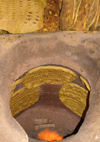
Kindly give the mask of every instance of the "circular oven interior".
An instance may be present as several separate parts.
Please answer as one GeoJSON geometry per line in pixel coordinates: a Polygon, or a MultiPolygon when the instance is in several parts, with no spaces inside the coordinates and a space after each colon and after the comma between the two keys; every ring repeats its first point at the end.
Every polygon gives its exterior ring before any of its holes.
{"type": "Polygon", "coordinates": [[[54,131],[56,130],[59,134],[65,138],[73,134],[77,133],[77,132],[81,126],[85,118],[85,116],[89,106],[89,101],[90,87],[86,79],[81,75],[75,71],[71,69],[65,67],[52,65],[46,65],[44,66],[40,66],[32,69],[25,73],[16,80],[13,85],[11,92],[10,106],[12,114],[12,115],[16,120],[22,127],[28,135],[30,137],[34,139],[37,139],[37,134],[47,128],[54,131]]]}

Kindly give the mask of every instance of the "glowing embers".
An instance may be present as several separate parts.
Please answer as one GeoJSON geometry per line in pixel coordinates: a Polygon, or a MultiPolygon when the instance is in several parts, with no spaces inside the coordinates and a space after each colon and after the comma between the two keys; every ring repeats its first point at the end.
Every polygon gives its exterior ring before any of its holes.
{"type": "Polygon", "coordinates": [[[63,136],[59,136],[59,135],[56,131],[52,131],[48,129],[45,129],[45,130],[41,132],[37,135],[38,139],[52,142],[55,141],[59,141],[63,139],[64,137],[63,136]]]}

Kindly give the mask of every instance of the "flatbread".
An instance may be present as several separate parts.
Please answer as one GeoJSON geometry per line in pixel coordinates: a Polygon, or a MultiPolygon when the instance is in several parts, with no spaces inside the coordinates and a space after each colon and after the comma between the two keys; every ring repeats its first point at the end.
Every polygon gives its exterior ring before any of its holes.
{"type": "Polygon", "coordinates": [[[44,9],[46,6],[47,5],[46,0],[6,0],[4,1],[0,0],[0,29],[8,31],[10,33],[25,33],[30,32],[41,29],[43,26],[44,10],[44,9]]]}
{"type": "Polygon", "coordinates": [[[68,0],[63,0],[62,11],[61,10],[60,21],[60,26],[61,30],[65,29],[67,30],[71,30],[84,31],[95,30],[98,24],[99,27],[98,21],[100,24],[99,20],[100,22],[99,14],[100,16],[99,0],[70,0],[72,1],[68,0]]]}
{"type": "Polygon", "coordinates": [[[74,15],[73,10],[74,12],[74,0],[63,0],[61,13],[60,16],[60,29],[64,29],[68,30],[71,26],[74,20],[74,16],[72,15],[74,15]]]}

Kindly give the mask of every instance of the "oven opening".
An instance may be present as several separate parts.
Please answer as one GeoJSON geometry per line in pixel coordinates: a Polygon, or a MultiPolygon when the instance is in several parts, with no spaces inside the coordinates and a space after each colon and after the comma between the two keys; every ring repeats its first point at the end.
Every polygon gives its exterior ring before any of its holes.
{"type": "Polygon", "coordinates": [[[11,92],[10,106],[12,114],[12,115],[16,120],[22,127],[30,138],[33,139],[37,139],[49,141],[56,141],[61,140],[70,136],[77,133],[79,129],[84,121],[86,113],[89,107],[89,101],[90,87],[86,79],[82,78],[84,77],[78,73],[77,72],[65,67],[57,66],[45,65],[47,66],[43,66],[37,67],[25,73],[16,80],[13,85],[11,92]]]}

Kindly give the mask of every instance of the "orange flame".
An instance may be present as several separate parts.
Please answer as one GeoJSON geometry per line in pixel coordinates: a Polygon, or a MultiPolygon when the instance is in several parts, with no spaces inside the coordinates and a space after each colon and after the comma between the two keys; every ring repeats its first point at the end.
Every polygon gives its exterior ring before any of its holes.
{"type": "Polygon", "coordinates": [[[46,141],[50,141],[51,142],[55,141],[59,141],[63,139],[64,137],[63,136],[59,136],[59,135],[56,131],[52,131],[47,128],[46,130],[45,128],[45,130],[41,132],[37,135],[38,139],[46,141]]]}

